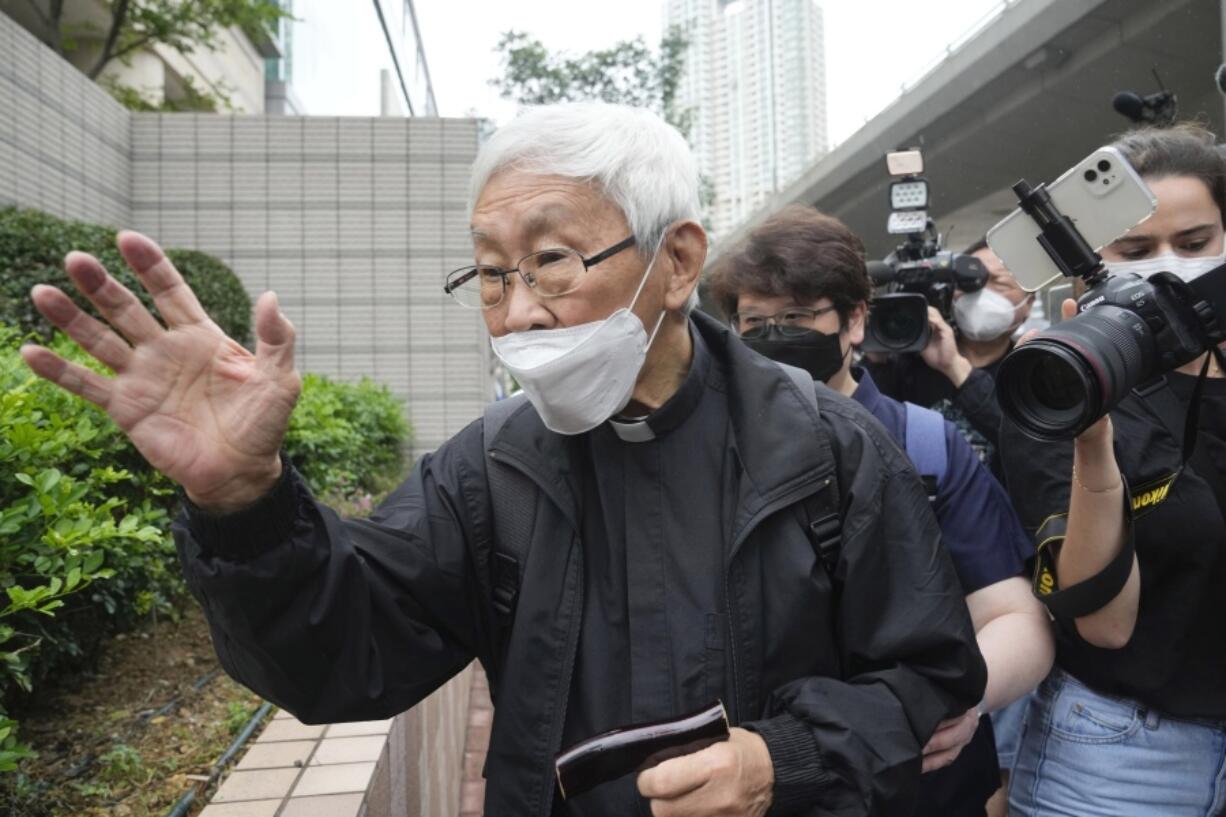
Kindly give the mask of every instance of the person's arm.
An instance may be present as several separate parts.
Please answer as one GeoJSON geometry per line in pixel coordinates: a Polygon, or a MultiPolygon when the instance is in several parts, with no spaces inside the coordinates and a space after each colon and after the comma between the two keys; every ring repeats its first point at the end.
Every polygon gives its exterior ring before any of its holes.
{"type": "Polygon", "coordinates": [[[486,506],[461,497],[458,457],[427,458],[370,522],[343,522],[313,501],[292,469],[284,469],[279,453],[302,382],[294,364],[295,332],[272,293],[262,294],[255,307],[255,354],[221,332],[156,242],[124,230],[116,237],[118,250],[158,306],[161,322],[91,256],[73,252],[64,261],[70,279],[104,319],[93,318],[55,287],[36,286],[30,294],[38,311],[111,372],[110,376],[66,360],[46,347],[23,346],[22,357],[36,374],[104,409],[150,465],[180,485],[188,501],[187,521],[176,523],[175,535],[189,587],[205,609],[222,664],[241,681],[305,719],[318,721],[391,715],[420,698],[472,659],[479,637],[465,548],[474,513],[486,506]]]}
{"type": "MultiPolygon", "coordinates": [[[[775,813],[785,814],[818,806],[835,814],[909,815],[921,768],[921,748],[943,719],[966,711],[982,698],[986,674],[957,578],[944,548],[922,484],[897,451],[880,450],[880,456],[865,457],[857,467],[841,469],[842,491],[852,500],[843,519],[843,541],[838,572],[842,580],[837,628],[844,676],[801,678],[771,691],[764,719],[744,725],[764,738],[773,764],[775,813]]],[[[867,448],[890,444],[882,438],[864,440],[867,448]]]]}
{"type": "Polygon", "coordinates": [[[270,494],[242,512],[217,516],[189,507],[173,529],[188,586],[205,610],[222,665],[235,679],[309,723],[387,718],[413,706],[483,652],[484,630],[465,542],[480,511],[479,500],[462,491],[458,472],[464,469],[462,448],[479,448],[479,433],[463,435],[419,461],[410,477],[366,520],[344,520],[314,500],[298,474],[290,467],[270,494]]]}
{"type": "MultiPolygon", "coordinates": [[[[1108,414],[1076,438],[1069,471],[1067,517],[1062,535],[1058,533],[1047,546],[1054,554],[1054,588],[1043,588],[1046,602],[1056,615],[1073,619],[1078,635],[1092,646],[1119,650],[1131,640],[1139,612],[1140,571],[1132,545],[1130,525],[1131,515],[1126,488],[1114,452],[1114,431],[1108,414]]],[[[1016,471],[1024,474],[1028,467],[1025,446],[1012,457],[1016,471]]],[[[1066,321],[1076,313],[1076,302],[1067,298],[1060,307],[1066,321]]],[[[1031,480],[1023,479],[1010,491],[1035,491],[1037,487],[1031,480]]],[[[1039,553],[1041,566],[1047,554],[1039,553]]],[[[1028,334],[1018,345],[1030,339],[1028,334]]]]}
{"type": "Polygon", "coordinates": [[[985,467],[956,428],[947,422],[944,429],[948,465],[933,506],[943,535],[960,578],[980,648],[988,668],[988,685],[983,702],[963,715],[943,722],[924,749],[924,771],[932,771],[952,763],[974,736],[982,713],[1001,708],[1034,688],[1050,670],[1054,657],[1054,640],[1047,612],[1030,591],[1022,574],[1034,550],[1003,488],[985,467]]]}
{"type": "Polygon", "coordinates": [[[976,431],[994,445],[998,444],[1002,414],[996,397],[994,377],[985,369],[971,368],[964,379],[957,386],[954,402],[976,431]]]}
{"type": "Polygon", "coordinates": [[[985,713],[1001,709],[1035,689],[1051,669],[1055,654],[1054,640],[1047,612],[1034,596],[1026,579],[1018,575],[975,591],[965,598],[976,632],[978,644],[988,669],[988,680],[981,709],[985,713]]]}
{"type": "Polygon", "coordinates": [[[974,428],[994,445],[998,443],[998,433],[1002,417],[995,395],[995,380],[987,371],[974,367],[958,349],[954,331],[935,308],[929,306],[930,337],[925,349],[921,351],[921,357],[928,366],[946,378],[955,389],[954,402],[974,428]]]}
{"type": "Polygon", "coordinates": [[[1118,649],[1129,643],[1136,624],[1140,593],[1140,574],[1135,554],[1124,553],[1128,548],[1125,486],[1112,447],[1113,431],[1109,417],[1105,417],[1075,440],[1067,528],[1056,558],[1056,576],[1059,587],[1066,590],[1101,576],[1121,558],[1128,558],[1130,563],[1127,578],[1117,593],[1095,610],[1074,618],[1078,632],[1088,643],[1104,648],[1118,649]]]}

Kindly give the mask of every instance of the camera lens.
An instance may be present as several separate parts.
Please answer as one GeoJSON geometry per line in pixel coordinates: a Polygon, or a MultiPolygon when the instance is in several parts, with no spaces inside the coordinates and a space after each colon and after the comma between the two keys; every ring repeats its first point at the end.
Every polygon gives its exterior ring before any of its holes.
{"type": "Polygon", "coordinates": [[[1105,173],[1109,171],[1111,166],[1110,162],[1106,159],[1098,161],[1097,166],[1099,171],[1105,173]]]}
{"type": "Polygon", "coordinates": [[[927,341],[929,328],[927,302],[923,295],[912,293],[893,293],[876,297],[872,302],[867,330],[870,340],[883,351],[893,352],[916,351],[923,348],[927,341]]]}
{"type": "Polygon", "coordinates": [[[1083,173],[1084,177],[1087,182],[1094,182],[1097,178],[1097,174],[1093,169],[1088,169],[1083,173]]]}
{"type": "Polygon", "coordinates": [[[1113,408],[1132,388],[1149,377],[1153,367],[1153,340],[1148,327],[1135,313],[1112,305],[1103,305],[1043,332],[1010,354],[1002,363],[997,376],[997,393],[1003,412],[1028,434],[1039,439],[1064,439],[1076,436],[1113,408]]]}

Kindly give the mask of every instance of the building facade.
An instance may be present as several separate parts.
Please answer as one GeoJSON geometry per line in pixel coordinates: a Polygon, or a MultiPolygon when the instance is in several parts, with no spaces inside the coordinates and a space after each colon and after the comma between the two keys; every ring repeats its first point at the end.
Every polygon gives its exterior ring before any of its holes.
{"type": "Polygon", "coordinates": [[[412,0],[384,0],[344,3],[333,0],[282,0],[293,19],[283,21],[277,38],[281,55],[267,59],[265,69],[268,82],[267,112],[318,115],[395,116],[438,116],[423,43],[412,0]]]}
{"type": "Polygon", "coordinates": [[[466,212],[469,172],[479,142],[476,120],[429,117],[315,117],[131,112],[9,18],[0,13],[0,112],[0,206],[32,207],[62,217],[140,230],[167,246],[205,251],[233,268],[253,299],[266,289],[275,290],[298,331],[296,362],[301,370],[352,380],[369,375],[404,400],[415,434],[413,455],[431,450],[477,417],[492,395],[488,339],[480,313],[457,306],[442,290],[447,271],[472,262],[466,212]]]}
{"type": "Polygon", "coordinates": [[[727,234],[827,150],[826,98],[822,14],[815,0],[665,0],[664,26],[678,26],[690,43],[677,99],[678,109],[691,111],[691,138],[711,195],[706,214],[716,238],[727,234]]]}

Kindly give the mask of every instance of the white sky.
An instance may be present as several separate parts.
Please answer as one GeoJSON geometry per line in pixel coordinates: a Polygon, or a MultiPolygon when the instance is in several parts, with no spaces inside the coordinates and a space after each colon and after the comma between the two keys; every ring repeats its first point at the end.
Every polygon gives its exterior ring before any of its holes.
{"type": "MultiPolygon", "coordinates": [[[[500,123],[515,115],[515,105],[500,98],[487,81],[500,73],[495,46],[501,33],[514,28],[538,37],[549,50],[583,52],[642,35],[654,48],[662,32],[663,0],[415,0],[415,7],[439,108],[443,116],[463,116],[474,112],[500,123]]],[[[901,83],[914,80],[953,41],[992,10],[1003,5],[1002,0],[943,0],[938,4],[918,0],[819,0],[825,23],[828,120],[832,148],[897,97],[901,83]]]]}

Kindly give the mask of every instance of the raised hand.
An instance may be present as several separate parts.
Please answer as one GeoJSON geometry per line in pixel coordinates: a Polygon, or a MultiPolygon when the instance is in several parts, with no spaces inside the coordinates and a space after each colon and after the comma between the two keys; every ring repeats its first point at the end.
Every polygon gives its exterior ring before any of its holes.
{"type": "Polygon", "coordinates": [[[196,297],[156,243],[141,234],[124,231],[117,236],[118,249],[156,303],[165,327],[91,255],[73,251],[64,262],[73,283],[106,320],[105,324],[88,315],[55,286],[34,286],[30,297],[41,314],[115,374],[109,378],[65,360],[44,347],[27,345],[20,352],[34,373],[102,407],[153,467],[183,486],[192,502],[212,511],[229,512],[252,503],[275,484],[281,470],[278,452],[302,384],[293,362],[294,330],[269,291],[257,301],[255,320],[257,350],[254,355],[228,336],[208,317],[196,297]]]}
{"type": "Polygon", "coordinates": [[[928,313],[930,328],[930,337],[926,346],[920,353],[922,358],[927,365],[946,376],[956,388],[960,388],[972,371],[971,364],[958,350],[953,329],[944,319],[935,307],[929,306],[928,313]]]}

